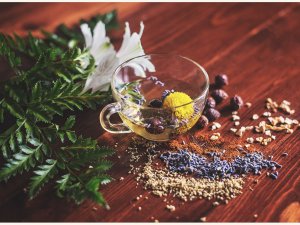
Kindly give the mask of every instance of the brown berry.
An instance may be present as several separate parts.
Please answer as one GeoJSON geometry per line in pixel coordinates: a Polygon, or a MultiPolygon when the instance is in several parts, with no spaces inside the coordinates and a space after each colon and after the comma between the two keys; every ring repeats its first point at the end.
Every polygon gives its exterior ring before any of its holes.
{"type": "Polygon", "coordinates": [[[215,79],[215,85],[220,88],[226,85],[228,85],[228,79],[227,75],[223,74],[220,74],[216,76],[215,79]]]}
{"type": "Polygon", "coordinates": [[[149,102],[149,107],[157,108],[161,108],[163,104],[161,100],[159,99],[154,99],[149,102]]]}
{"type": "Polygon", "coordinates": [[[199,119],[196,124],[196,127],[199,129],[201,129],[207,126],[209,122],[206,116],[202,115],[199,119]]]}
{"type": "Polygon", "coordinates": [[[244,104],[242,98],[240,96],[236,95],[235,96],[231,98],[230,104],[232,109],[235,110],[239,110],[243,105],[244,104]]]}
{"type": "Polygon", "coordinates": [[[152,134],[158,134],[163,133],[165,129],[163,125],[162,124],[161,120],[158,118],[152,118],[147,121],[147,127],[145,128],[147,132],[151,133],[152,134]]]}
{"type": "Polygon", "coordinates": [[[206,101],[205,109],[206,108],[215,108],[216,104],[216,100],[215,102],[214,98],[210,97],[208,97],[206,101]]]}
{"type": "Polygon", "coordinates": [[[228,98],[228,94],[223,90],[221,89],[217,89],[215,90],[211,93],[211,94],[214,99],[215,99],[216,103],[219,103],[228,98]]]}
{"type": "Polygon", "coordinates": [[[211,108],[209,108],[204,111],[204,115],[207,117],[210,122],[211,122],[217,119],[221,116],[220,112],[218,110],[211,108]]]}

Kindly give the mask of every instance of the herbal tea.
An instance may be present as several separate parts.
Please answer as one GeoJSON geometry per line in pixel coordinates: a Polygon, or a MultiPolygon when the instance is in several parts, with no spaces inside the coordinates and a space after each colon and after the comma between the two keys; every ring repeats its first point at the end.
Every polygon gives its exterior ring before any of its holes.
{"type": "Polygon", "coordinates": [[[113,96],[116,102],[110,104],[103,108],[100,114],[100,122],[103,128],[109,132],[116,133],[128,133],[133,132],[147,139],[157,141],[165,141],[170,139],[189,130],[197,121],[200,117],[203,110],[208,92],[209,84],[208,76],[205,70],[198,64],[192,60],[181,56],[170,54],[155,54],[141,56],[131,59],[123,63],[115,70],[111,84],[113,96]],[[118,113],[123,121],[123,123],[115,124],[110,121],[111,115],[118,113]],[[145,68],[144,64],[148,65],[145,68]]]}
{"type": "Polygon", "coordinates": [[[183,133],[190,129],[197,121],[201,115],[204,105],[205,98],[194,100],[191,98],[193,91],[189,86],[189,84],[181,80],[169,79],[162,81],[154,76],[150,76],[150,77],[123,84],[115,88],[122,97],[122,109],[119,114],[124,123],[134,132],[150,140],[168,140],[178,134],[183,133]],[[188,90],[186,93],[176,90],[188,90]]]}

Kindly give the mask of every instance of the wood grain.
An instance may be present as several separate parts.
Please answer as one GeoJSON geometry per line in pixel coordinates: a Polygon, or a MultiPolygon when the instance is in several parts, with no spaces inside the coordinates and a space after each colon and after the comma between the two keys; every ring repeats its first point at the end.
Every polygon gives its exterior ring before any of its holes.
{"type": "MultiPolygon", "coordinates": [[[[252,114],[264,112],[263,105],[266,97],[271,97],[279,101],[285,99],[291,101],[296,111],[295,117],[299,120],[300,75],[300,8],[300,4],[242,3],[75,3],[34,3],[30,4],[0,4],[0,31],[8,33],[16,32],[22,34],[31,29],[37,36],[40,28],[52,30],[62,21],[71,26],[80,18],[86,18],[98,12],[105,12],[117,7],[121,22],[129,21],[133,30],[137,30],[141,19],[146,27],[143,37],[143,45],[146,52],[173,52],[190,57],[206,67],[212,81],[215,74],[226,73],[230,76],[230,85],[225,89],[230,95],[239,94],[244,100],[254,103],[250,110],[241,110],[242,123],[246,123],[252,114]]],[[[165,209],[165,204],[162,199],[153,196],[136,185],[133,175],[128,174],[128,155],[123,151],[133,135],[112,135],[103,131],[98,124],[98,112],[89,111],[79,114],[79,121],[76,125],[79,132],[96,138],[103,143],[122,143],[116,152],[121,158],[114,157],[115,166],[111,172],[116,181],[106,186],[102,190],[111,207],[110,212],[100,208],[96,211],[92,210],[94,203],[86,202],[79,206],[56,197],[50,186],[35,199],[30,202],[22,190],[26,176],[15,178],[11,183],[0,185],[0,221],[92,221],[121,222],[151,221],[150,217],[153,216],[160,221],[199,221],[200,217],[206,216],[209,222],[219,221],[250,222],[254,221],[267,222],[299,222],[300,178],[299,128],[293,135],[278,135],[277,140],[267,147],[261,149],[266,154],[272,154],[283,166],[278,180],[274,181],[266,178],[264,173],[259,178],[259,183],[255,186],[254,191],[250,191],[251,179],[247,182],[244,193],[227,204],[214,208],[210,202],[202,200],[184,203],[174,199],[176,211],[171,213],[165,209]],[[141,194],[150,198],[135,202],[134,198],[141,194]],[[288,158],[280,157],[283,152],[289,152],[288,158]],[[125,178],[122,182],[118,180],[121,176],[125,178]],[[141,205],[142,211],[136,210],[141,205]],[[259,218],[253,218],[254,213],[259,218]]],[[[221,119],[222,128],[228,140],[236,140],[233,136],[226,132],[232,124],[227,116],[221,119]]],[[[122,39],[122,29],[111,33],[112,40],[118,47],[122,39]]],[[[193,131],[199,133],[208,131],[193,131]]]]}

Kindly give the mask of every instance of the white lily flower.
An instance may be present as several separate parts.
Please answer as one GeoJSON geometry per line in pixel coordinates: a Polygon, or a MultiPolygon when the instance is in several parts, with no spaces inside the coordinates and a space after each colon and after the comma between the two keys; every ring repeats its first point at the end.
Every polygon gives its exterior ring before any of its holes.
{"type": "Polygon", "coordinates": [[[89,50],[91,55],[93,56],[95,60],[95,64],[97,65],[102,61],[105,56],[115,52],[113,45],[110,43],[110,39],[106,36],[105,24],[101,21],[99,21],[96,25],[93,31],[93,36],[91,30],[88,26],[87,24],[83,24],[80,26],[85,40],[85,47],[89,50]]]}
{"type": "MultiPolygon", "coordinates": [[[[139,34],[135,33],[135,32],[131,34],[129,24],[127,21],[125,24],[125,31],[122,44],[117,54],[117,56],[121,64],[126,61],[133,58],[140,56],[145,55],[141,42],[141,38],[144,30],[144,25],[142,21],[140,24],[140,30],[139,34]]],[[[144,58],[139,58],[132,60],[130,64],[127,65],[130,66],[134,68],[137,75],[142,76],[140,77],[145,77],[145,72],[147,69],[150,73],[155,71],[155,67],[154,66],[148,59],[144,58]]]]}
{"type": "MultiPolygon", "coordinates": [[[[87,24],[81,25],[81,29],[83,33],[85,40],[86,48],[90,50],[90,52],[95,59],[97,66],[95,70],[88,78],[85,85],[84,92],[90,89],[94,92],[98,90],[102,90],[103,91],[108,90],[112,77],[113,73],[117,67],[124,62],[130,59],[140,56],[145,55],[144,51],[141,44],[141,39],[144,28],[144,24],[141,22],[140,26],[140,30],[139,34],[135,33],[135,32],[131,34],[128,22],[125,23],[125,31],[122,44],[120,50],[116,53],[108,37],[106,37],[105,25],[99,20],[94,30],[94,37],[92,34],[90,29],[87,24]]],[[[132,61],[128,66],[134,67],[137,76],[145,77],[145,71],[147,70],[151,72],[155,72],[155,67],[148,59],[144,58],[137,58],[132,61]]]]}

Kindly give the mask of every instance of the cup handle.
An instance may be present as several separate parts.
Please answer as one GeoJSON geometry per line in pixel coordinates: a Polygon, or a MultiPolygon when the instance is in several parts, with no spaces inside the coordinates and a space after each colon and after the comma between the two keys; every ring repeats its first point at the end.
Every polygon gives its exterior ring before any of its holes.
{"type": "Polygon", "coordinates": [[[121,111],[121,107],[119,103],[115,102],[117,103],[112,103],[105,106],[102,110],[99,116],[101,126],[107,131],[111,133],[131,133],[132,131],[123,123],[121,123],[115,124],[110,121],[110,118],[112,115],[121,111]]]}

